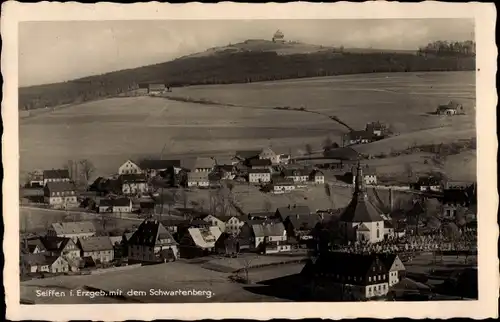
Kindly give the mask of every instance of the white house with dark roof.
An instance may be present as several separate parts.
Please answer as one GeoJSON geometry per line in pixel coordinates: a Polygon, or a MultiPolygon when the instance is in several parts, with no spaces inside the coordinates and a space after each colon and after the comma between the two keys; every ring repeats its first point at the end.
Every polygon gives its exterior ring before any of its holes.
{"type": "Polygon", "coordinates": [[[76,190],[75,185],[68,181],[59,181],[57,182],[47,182],[44,188],[44,202],[55,208],[63,208],[74,207],[78,205],[76,190]]]}
{"type": "Polygon", "coordinates": [[[179,258],[179,254],[178,245],[169,231],[157,220],[145,220],[132,235],[128,240],[127,244],[128,252],[128,258],[129,262],[155,263],[173,260],[179,258]]]}
{"type": "Polygon", "coordinates": [[[283,171],[283,175],[285,179],[289,179],[293,180],[294,183],[304,183],[308,181],[310,176],[310,172],[305,169],[286,169],[283,171]]]}
{"type": "Polygon", "coordinates": [[[379,254],[379,257],[389,271],[389,287],[393,286],[399,282],[402,274],[406,269],[403,263],[397,254],[379,254]]]}
{"type": "Polygon", "coordinates": [[[340,217],[341,226],[345,236],[350,241],[358,241],[374,243],[384,240],[384,220],[381,216],[381,212],[369,201],[365,187],[364,180],[358,179],[363,177],[363,172],[360,163],[358,163],[355,188],[351,202],[349,204],[344,210],[340,217]]]}
{"type": "Polygon", "coordinates": [[[60,256],[54,256],[43,253],[39,253],[37,254],[26,254],[21,256],[20,267],[20,271],[21,275],[29,273],[38,273],[42,272],[59,273],[69,272],[69,266],[66,260],[60,256]]]}
{"type": "Polygon", "coordinates": [[[249,179],[248,179],[250,183],[266,183],[271,181],[271,173],[269,169],[250,169],[248,172],[249,179]]]}
{"type": "Polygon", "coordinates": [[[127,195],[140,194],[148,192],[148,186],[146,176],[141,173],[139,174],[124,174],[120,175],[119,179],[122,185],[122,190],[123,194],[127,195]]]}
{"type": "Polygon", "coordinates": [[[215,250],[215,244],[222,233],[218,226],[211,226],[204,228],[192,227],[187,229],[187,231],[182,238],[180,242],[180,253],[182,257],[190,258],[207,255],[211,253],[215,250]]]}
{"type": "Polygon", "coordinates": [[[223,220],[217,216],[212,215],[208,215],[201,219],[209,223],[213,226],[215,226],[219,227],[220,231],[223,232],[224,232],[226,228],[225,224],[225,220],[223,220]]]}
{"type": "Polygon", "coordinates": [[[188,187],[200,187],[205,188],[210,186],[209,173],[209,172],[204,171],[200,171],[198,172],[188,172],[187,175],[187,183],[188,187]]]}
{"type": "Polygon", "coordinates": [[[118,172],[119,175],[128,174],[138,174],[143,173],[143,171],[140,166],[131,160],[127,160],[126,162],[119,167],[118,172]]]}
{"type": "Polygon", "coordinates": [[[231,234],[231,235],[235,235],[239,234],[240,231],[245,222],[241,219],[235,216],[230,216],[225,222],[225,232],[231,234]]]}
{"type": "Polygon", "coordinates": [[[288,179],[280,178],[280,180],[272,178],[272,190],[271,192],[275,194],[280,194],[290,192],[296,189],[296,186],[292,179],[288,179]]]}
{"type": "Polygon", "coordinates": [[[94,236],[96,235],[96,228],[91,221],[81,221],[77,222],[66,222],[52,223],[47,232],[47,236],[51,236],[64,237],[70,238],[75,242],[80,238],[84,238],[94,236]]]}
{"type": "Polygon", "coordinates": [[[159,174],[168,171],[172,171],[176,174],[179,173],[182,169],[180,160],[169,160],[148,159],[142,160],[139,164],[139,166],[145,174],[149,177],[154,177],[159,174]]]}
{"type": "Polygon", "coordinates": [[[280,155],[276,153],[269,147],[265,147],[267,148],[262,149],[259,154],[259,159],[264,160],[270,160],[271,164],[278,164],[280,159],[279,156],[280,155]]]}
{"type": "MultiPolygon", "coordinates": [[[[365,185],[376,185],[377,183],[377,174],[375,168],[366,166],[363,169],[362,173],[362,177],[365,185]]],[[[357,184],[356,183],[356,174],[357,168],[353,167],[351,172],[353,175],[353,185],[357,184]]]]}
{"type": "Polygon", "coordinates": [[[280,219],[283,223],[285,221],[287,217],[294,215],[305,216],[311,215],[312,214],[311,210],[308,206],[296,205],[289,205],[285,207],[278,207],[275,213],[275,217],[280,219]]]}
{"type": "Polygon", "coordinates": [[[248,166],[252,169],[271,169],[272,165],[272,163],[270,159],[252,159],[248,161],[248,166]]]}
{"type": "Polygon", "coordinates": [[[325,182],[325,178],[324,173],[318,170],[314,170],[310,173],[309,178],[309,180],[314,183],[317,184],[324,184],[325,182]]]}
{"type": "Polygon", "coordinates": [[[266,254],[279,252],[290,251],[292,247],[287,242],[287,233],[282,222],[266,221],[257,221],[249,220],[241,227],[241,231],[238,238],[241,240],[241,248],[247,248],[250,250],[266,254]]]}
{"type": "Polygon", "coordinates": [[[120,197],[122,198],[108,199],[101,199],[99,202],[99,213],[128,213],[132,212],[132,203],[131,199],[124,197],[120,197]]]}
{"type": "Polygon", "coordinates": [[[195,160],[194,165],[192,171],[197,172],[206,172],[208,173],[214,170],[216,163],[214,159],[213,158],[203,157],[197,157],[195,160]]]}
{"type": "Polygon", "coordinates": [[[114,257],[114,249],[113,245],[109,236],[93,236],[86,238],[78,239],[78,245],[81,250],[81,257],[91,257],[95,263],[107,263],[113,261],[114,257]]]}
{"type": "Polygon", "coordinates": [[[43,173],[43,185],[45,185],[49,182],[69,182],[70,180],[69,171],[65,169],[54,169],[50,170],[44,170],[43,173]]]}

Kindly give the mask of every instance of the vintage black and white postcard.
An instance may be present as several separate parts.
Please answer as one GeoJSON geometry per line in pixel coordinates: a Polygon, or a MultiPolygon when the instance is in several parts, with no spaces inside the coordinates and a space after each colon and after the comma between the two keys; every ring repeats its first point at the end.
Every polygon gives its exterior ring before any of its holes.
{"type": "Polygon", "coordinates": [[[417,3],[265,4],[110,4],[46,3],[30,4],[7,2],[2,7],[2,73],[5,80],[2,113],[4,124],[4,254],[8,318],[59,320],[82,319],[114,320],[145,319],[360,317],[495,317],[498,294],[496,151],[496,48],[494,40],[496,13],[490,4],[417,3]]]}

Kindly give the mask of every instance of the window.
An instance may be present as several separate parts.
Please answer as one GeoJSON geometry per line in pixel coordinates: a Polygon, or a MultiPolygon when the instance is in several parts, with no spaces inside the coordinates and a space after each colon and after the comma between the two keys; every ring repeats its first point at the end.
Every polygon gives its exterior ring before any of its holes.
{"type": "Polygon", "coordinates": [[[372,279],[370,275],[368,278],[369,283],[370,282],[371,282],[372,279]]]}
{"type": "Polygon", "coordinates": [[[382,279],[385,279],[386,278],[385,273],[383,276],[382,274],[382,279]]]}

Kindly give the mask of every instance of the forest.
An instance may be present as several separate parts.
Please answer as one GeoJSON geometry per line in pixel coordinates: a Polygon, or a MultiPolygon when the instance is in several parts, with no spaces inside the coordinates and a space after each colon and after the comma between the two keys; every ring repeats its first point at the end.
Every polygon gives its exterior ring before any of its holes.
{"type": "Polygon", "coordinates": [[[333,51],[326,51],[307,54],[279,55],[275,52],[260,52],[254,51],[234,53],[223,53],[207,57],[183,58],[164,63],[92,76],[66,82],[19,88],[19,109],[26,110],[79,103],[116,96],[138,88],[140,83],[163,83],[173,88],[188,85],[243,83],[310,77],[383,72],[465,71],[473,71],[475,67],[475,44],[466,42],[462,43],[436,42],[421,48],[416,54],[408,53],[356,53],[333,51]]]}

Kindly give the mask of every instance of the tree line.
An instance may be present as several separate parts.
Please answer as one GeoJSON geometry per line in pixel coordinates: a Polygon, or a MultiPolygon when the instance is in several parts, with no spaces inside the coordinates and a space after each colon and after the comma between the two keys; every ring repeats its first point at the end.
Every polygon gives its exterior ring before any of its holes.
{"type": "Polygon", "coordinates": [[[431,54],[439,56],[469,56],[471,57],[475,56],[476,47],[476,43],[470,40],[461,42],[455,41],[456,42],[444,41],[440,40],[433,42],[429,43],[425,46],[420,47],[418,51],[418,55],[426,55],[431,54]]]}
{"type": "Polygon", "coordinates": [[[471,71],[475,69],[475,57],[462,56],[457,59],[444,56],[435,55],[431,57],[424,57],[415,53],[354,53],[333,51],[307,54],[279,55],[275,52],[249,52],[222,54],[206,57],[185,58],[159,64],[104,74],[61,83],[19,88],[19,109],[24,110],[53,107],[68,104],[73,104],[116,96],[137,89],[141,83],[163,83],[171,87],[211,84],[245,83],[309,77],[329,76],[364,73],[388,72],[459,71],[471,71]]]}

